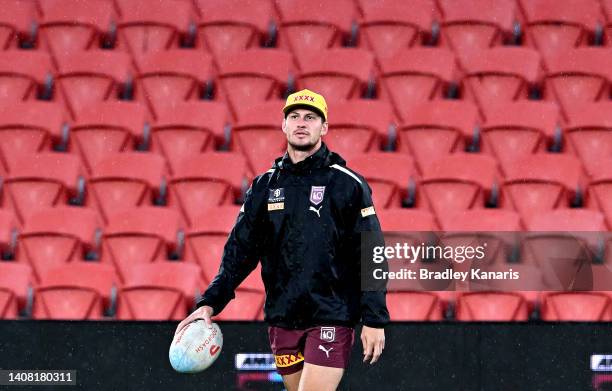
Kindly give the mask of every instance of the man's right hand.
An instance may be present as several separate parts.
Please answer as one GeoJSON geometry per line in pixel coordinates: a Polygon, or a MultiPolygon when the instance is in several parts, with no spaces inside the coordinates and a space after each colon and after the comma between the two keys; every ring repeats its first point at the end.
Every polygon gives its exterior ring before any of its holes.
{"type": "Polygon", "coordinates": [[[212,326],[212,322],[211,317],[214,311],[212,307],[208,306],[203,306],[198,308],[187,317],[179,323],[175,332],[175,335],[179,333],[186,325],[194,321],[199,319],[203,319],[208,327],[212,326]]]}

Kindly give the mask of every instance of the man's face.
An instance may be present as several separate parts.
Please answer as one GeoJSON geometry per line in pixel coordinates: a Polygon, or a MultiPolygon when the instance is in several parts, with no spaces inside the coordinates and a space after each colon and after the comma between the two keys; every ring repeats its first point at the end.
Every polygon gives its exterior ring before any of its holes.
{"type": "Polygon", "coordinates": [[[288,143],[293,149],[301,151],[308,151],[312,149],[321,142],[321,137],[327,133],[328,127],[327,122],[323,122],[323,118],[313,111],[306,109],[295,109],[290,112],[283,121],[282,126],[282,130],[286,135],[288,143]]]}

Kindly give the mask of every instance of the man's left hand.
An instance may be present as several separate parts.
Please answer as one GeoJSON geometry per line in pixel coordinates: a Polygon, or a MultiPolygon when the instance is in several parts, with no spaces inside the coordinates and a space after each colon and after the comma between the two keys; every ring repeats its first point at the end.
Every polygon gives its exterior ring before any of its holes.
{"type": "Polygon", "coordinates": [[[369,327],[364,325],[362,329],[361,338],[362,343],[364,350],[364,358],[363,363],[371,359],[370,364],[375,363],[379,358],[384,348],[385,344],[385,336],[383,328],[375,328],[369,327]]]}

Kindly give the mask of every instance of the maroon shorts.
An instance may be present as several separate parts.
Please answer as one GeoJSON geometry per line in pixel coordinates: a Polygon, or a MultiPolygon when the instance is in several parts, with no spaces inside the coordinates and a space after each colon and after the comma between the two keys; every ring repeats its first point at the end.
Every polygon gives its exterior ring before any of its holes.
{"type": "Polygon", "coordinates": [[[302,369],[304,362],[316,365],[339,368],[347,368],[351,350],[354,340],[354,329],[349,327],[333,326],[323,326],[304,329],[286,329],[272,326],[268,328],[270,344],[274,355],[278,373],[282,375],[289,375],[302,369]]]}

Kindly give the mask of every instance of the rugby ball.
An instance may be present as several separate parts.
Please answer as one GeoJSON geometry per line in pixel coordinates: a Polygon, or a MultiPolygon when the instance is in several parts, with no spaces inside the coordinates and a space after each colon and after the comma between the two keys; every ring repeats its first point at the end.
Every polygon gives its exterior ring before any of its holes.
{"type": "Polygon", "coordinates": [[[223,342],[222,334],[218,325],[213,322],[211,326],[207,326],[204,320],[199,319],[186,325],[179,333],[175,335],[169,349],[169,360],[174,370],[181,373],[196,373],[204,370],[211,366],[216,360],[220,354],[223,342]]]}

